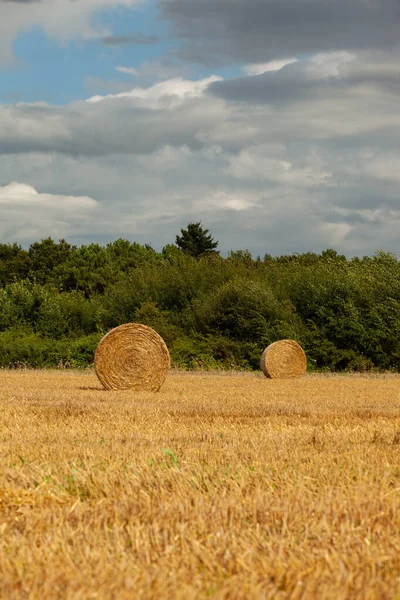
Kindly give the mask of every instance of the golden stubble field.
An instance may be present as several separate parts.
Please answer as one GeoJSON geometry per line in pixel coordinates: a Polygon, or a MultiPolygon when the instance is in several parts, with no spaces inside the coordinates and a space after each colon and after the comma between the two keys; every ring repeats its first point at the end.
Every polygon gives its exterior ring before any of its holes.
{"type": "Polygon", "coordinates": [[[267,380],[260,375],[171,374],[160,393],[103,392],[93,372],[0,371],[0,598],[60,598],[69,600],[155,598],[281,599],[292,598],[346,599],[400,598],[400,376],[309,376],[293,381],[267,380]]]}

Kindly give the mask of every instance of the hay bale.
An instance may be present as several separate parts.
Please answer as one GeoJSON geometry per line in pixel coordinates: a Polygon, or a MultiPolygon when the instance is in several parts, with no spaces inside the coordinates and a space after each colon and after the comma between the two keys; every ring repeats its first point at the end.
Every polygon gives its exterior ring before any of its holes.
{"type": "Polygon", "coordinates": [[[306,356],[304,351],[298,343],[292,340],[282,340],[270,344],[263,352],[260,362],[260,367],[266,377],[271,378],[297,378],[303,375],[306,370],[307,364],[306,356]]]}
{"type": "Polygon", "coordinates": [[[168,349],[163,339],[150,327],[136,323],[128,323],[115,328],[108,332],[101,340],[96,350],[94,363],[97,376],[104,387],[110,390],[122,390],[129,389],[137,391],[158,391],[165,380],[170,364],[170,357],[168,349]]]}

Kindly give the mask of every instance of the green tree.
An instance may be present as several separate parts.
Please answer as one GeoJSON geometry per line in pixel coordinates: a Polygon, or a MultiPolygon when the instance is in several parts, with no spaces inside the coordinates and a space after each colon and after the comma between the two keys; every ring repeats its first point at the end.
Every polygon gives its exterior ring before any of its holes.
{"type": "Polygon", "coordinates": [[[31,261],[30,274],[30,278],[40,284],[51,282],[53,279],[54,269],[68,260],[75,248],[61,238],[57,244],[50,236],[49,238],[43,239],[39,242],[35,242],[29,246],[28,254],[31,261]]]}
{"type": "Polygon", "coordinates": [[[13,244],[0,244],[0,286],[3,286],[7,284],[27,277],[31,267],[31,260],[26,250],[22,249],[22,247],[15,243],[13,244]]]}
{"type": "Polygon", "coordinates": [[[204,229],[199,221],[198,223],[189,223],[186,229],[181,229],[181,236],[177,235],[176,238],[176,245],[186,253],[196,258],[198,258],[205,254],[215,253],[218,245],[218,242],[213,239],[208,229],[204,229]]]}

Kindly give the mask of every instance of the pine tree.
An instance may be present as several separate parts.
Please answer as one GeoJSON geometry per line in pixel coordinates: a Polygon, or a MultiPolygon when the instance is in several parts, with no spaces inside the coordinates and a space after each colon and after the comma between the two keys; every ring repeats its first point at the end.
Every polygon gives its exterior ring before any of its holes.
{"type": "Polygon", "coordinates": [[[208,229],[204,229],[199,221],[198,223],[190,223],[187,225],[187,229],[181,229],[181,236],[177,235],[176,238],[176,245],[186,253],[196,258],[198,258],[205,254],[216,253],[216,249],[219,243],[213,239],[208,229]]]}

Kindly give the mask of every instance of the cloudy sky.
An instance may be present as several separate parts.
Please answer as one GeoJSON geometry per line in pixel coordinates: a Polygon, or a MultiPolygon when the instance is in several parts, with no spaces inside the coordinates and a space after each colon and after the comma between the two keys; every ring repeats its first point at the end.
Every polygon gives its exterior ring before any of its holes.
{"type": "Polygon", "coordinates": [[[45,237],[64,238],[73,243],[108,242],[121,237],[162,248],[189,222],[201,220],[219,242],[220,250],[248,249],[255,255],[318,251],[331,247],[349,255],[372,255],[378,248],[400,254],[400,3],[395,0],[0,0],[0,241],[27,244],[45,237]]]}

